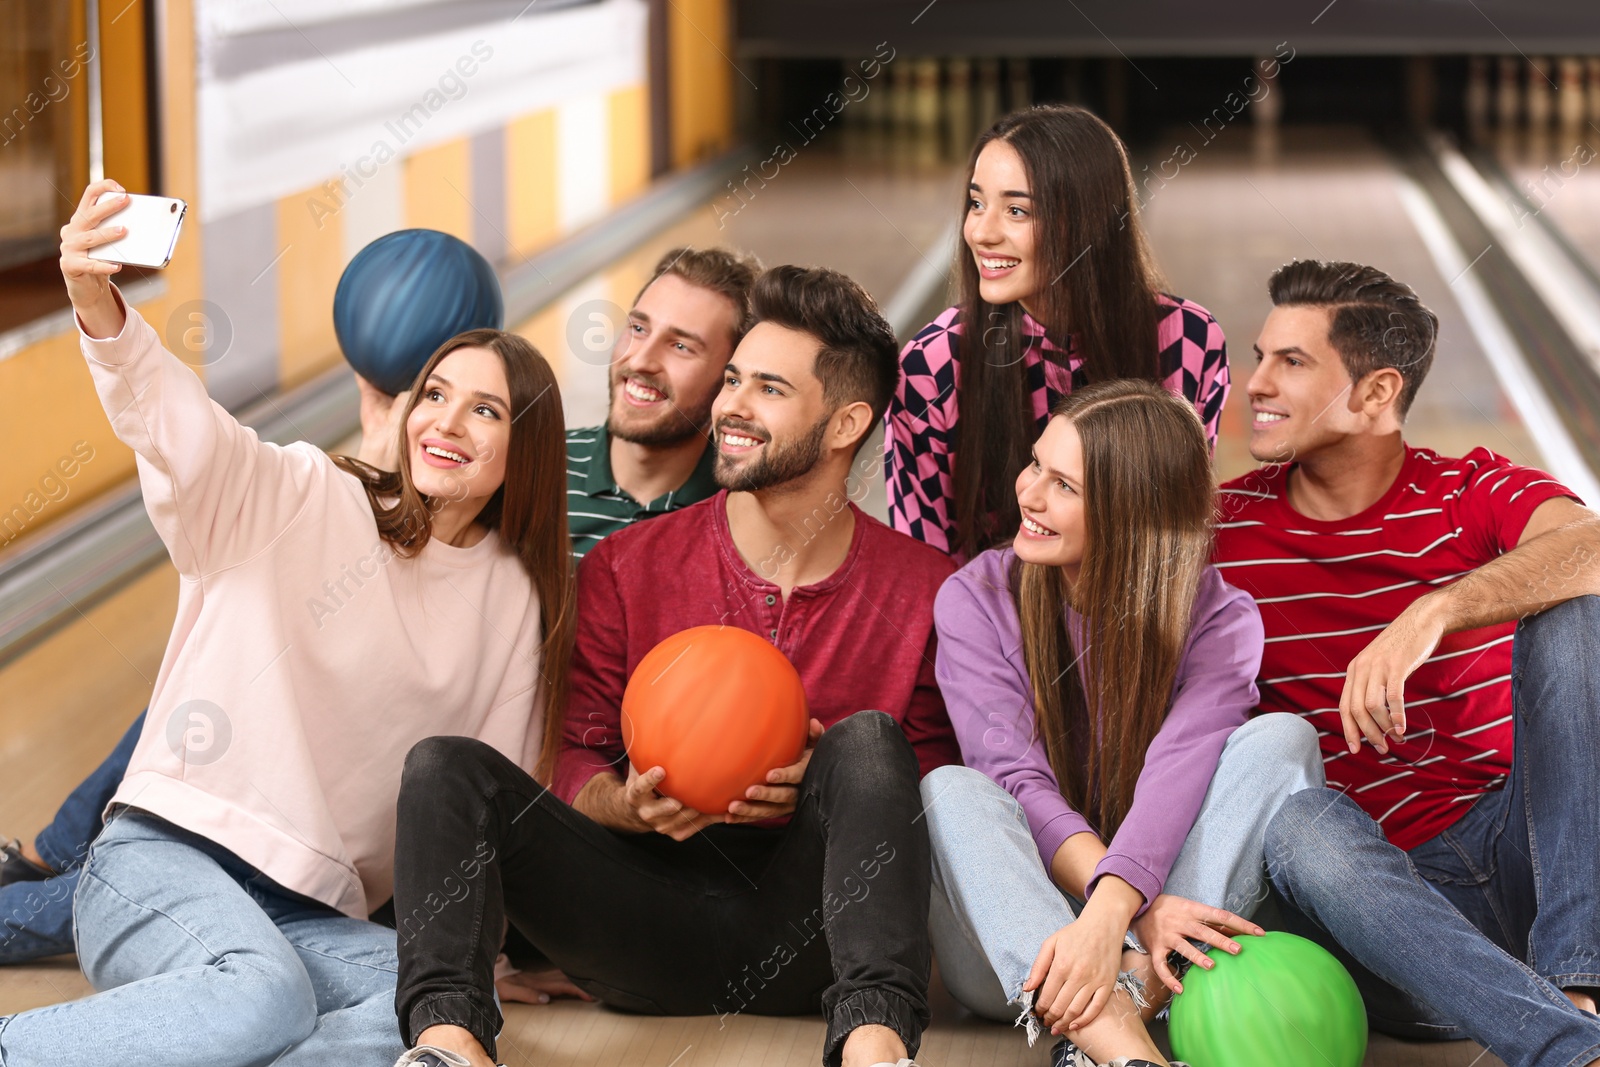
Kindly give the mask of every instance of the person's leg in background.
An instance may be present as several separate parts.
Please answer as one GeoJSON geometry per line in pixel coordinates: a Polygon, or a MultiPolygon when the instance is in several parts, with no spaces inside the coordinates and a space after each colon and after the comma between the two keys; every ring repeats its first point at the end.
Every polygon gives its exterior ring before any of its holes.
{"type": "Polygon", "coordinates": [[[0,964],[21,963],[74,951],[72,932],[72,899],[77,887],[79,872],[92,842],[103,827],[102,813],[122,780],[146,718],[142,711],[109,755],[63,802],[51,823],[37,834],[33,849],[12,845],[0,865],[0,964]]]}
{"type": "Polygon", "coordinates": [[[300,958],[212,844],[150,816],[126,810],[112,820],[91,851],[77,894],[79,952],[85,975],[99,992],[87,998],[0,1018],[0,1062],[7,1067],[103,1067],[108,1064],[158,1062],[167,1067],[241,1067],[266,1062],[310,1036],[316,1023],[316,996],[300,958]]]}

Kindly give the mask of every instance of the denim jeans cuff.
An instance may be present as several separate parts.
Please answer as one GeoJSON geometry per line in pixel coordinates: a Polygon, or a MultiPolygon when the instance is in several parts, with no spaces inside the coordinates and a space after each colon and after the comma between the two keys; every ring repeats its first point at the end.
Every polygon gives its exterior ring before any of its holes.
{"type": "Polygon", "coordinates": [[[1546,979],[1562,991],[1576,989],[1589,990],[1600,989],[1600,973],[1572,970],[1550,976],[1546,979]]]}
{"type": "Polygon", "coordinates": [[[408,1031],[405,1035],[408,1047],[417,1044],[421,1034],[430,1027],[438,1025],[451,1025],[461,1027],[471,1032],[491,1059],[497,1059],[495,1039],[502,1025],[498,1009],[491,1000],[486,1008],[480,998],[464,993],[441,993],[424,997],[412,1006],[408,1019],[408,1031]]]}
{"type": "Polygon", "coordinates": [[[882,1025],[894,1030],[906,1045],[908,1057],[914,1058],[919,1048],[923,1026],[913,1005],[897,993],[882,988],[856,990],[837,1004],[828,1020],[828,1033],[823,1062],[826,1067],[839,1067],[842,1060],[842,1049],[848,1037],[856,1028],[866,1025],[882,1025]]]}

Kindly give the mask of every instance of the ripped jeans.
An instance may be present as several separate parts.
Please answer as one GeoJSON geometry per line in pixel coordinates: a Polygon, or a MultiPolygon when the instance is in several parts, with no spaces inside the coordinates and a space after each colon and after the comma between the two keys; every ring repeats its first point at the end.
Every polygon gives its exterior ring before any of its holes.
{"type": "MultiPolygon", "coordinates": [[[[1041,1029],[1021,988],[1045,939],[1073,921],[1082,904],[1055,887],[1039,854],[1021,807],[999,784],[974,769],[950,766],[933,770],[921,784],[934,860],[929,932],[945,985],[956,1001],[982,1017],[1027,1025],[1031,1045],[1041,1029]]],[[[1295,715],[1269,714],[1248,721],[1228,739],[1197,819],[1166,880],[1164,892],[1227,909],[1248,918],[1268,893],[1262,840],[1268,822],[1285,799],[1301,789],[1323,785],[1322,765],[1314,729],[1295,715]]],[[[1118,980],[1132,995],[1130,975],[1118,980]]],[[[1141,949],[1130,933],[1127,946],[1141,949]]]]}

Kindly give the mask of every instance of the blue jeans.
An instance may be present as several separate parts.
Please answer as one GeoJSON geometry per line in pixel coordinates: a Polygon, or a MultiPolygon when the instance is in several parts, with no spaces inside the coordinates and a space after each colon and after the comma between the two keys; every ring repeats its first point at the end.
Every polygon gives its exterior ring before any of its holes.
{"type": "Polygon", "coordinates": [[[1404,1037],[1472,1038],[1513,1067],[1585,1065],[1600,1057],[1600,1020],[1574,1007],[1559,990],[1600,987],[1600,614],[1600,597],[1579,597],[1522,622],[1515,636],[1511,690],[1515,736],[1511,776],[1503,789],[1483,797],[1451,828],[1407,852],[1389,844],[1375,822],[1344,794],[1318,789],[1290,798],[1267,829],[1267,854],[1272,883],[1289,904],[1285,925],[1307,918],[1307,936],[1317,936],[1346,961],[1363,992],[1374,1028],[1404,1037]]]}
{"type": "Polygon", "coordinates": [[[78,950],[84,972],[97,995],[0,1019],[0,1066],[17,1067],[160,1063],[166,1067],[326,1066],[389,1067],[404,1051],[393,1007],[397,961],[394,930],[349,917],[278,887],[218,845],[144,813],[126,808],[109,822],[92,849],[76,895],[78,950]]]}
{"type": "MultiPolygon", "coordinates": [[[[937,768],[924,779],[922,789],[935,861],[930,928],[941,974],[953,998],[977,1014],[1001,1022],[1018,1018],[1021,988],[1045,939],[1075,919],[1074,903],[1051,882],[1019,802],[986,775],[966,767],[937,768]]],[[[1314,728],[1294,715],[1264,715],[1246,722],[1228,739],[1200,811],[1167,878],[1163,891],[1249,916],[1268,895],[1262,836],[1274,811],[1289,795],[1323,785],[1322,765],[1314,728]]]]}
{"type": "Polygon", "coordinates": [[[72,928],[72,900],[89,847],[103,827],[102,814],[124,776],[146,717],[142,711],[110,754],[64,801],[51,823],[37,834],[34,845],[43,861],[59,873],[55,877],[37,882],[20,882],[0,888],[0,964],[20,963],[74,951],[72,928]]]}

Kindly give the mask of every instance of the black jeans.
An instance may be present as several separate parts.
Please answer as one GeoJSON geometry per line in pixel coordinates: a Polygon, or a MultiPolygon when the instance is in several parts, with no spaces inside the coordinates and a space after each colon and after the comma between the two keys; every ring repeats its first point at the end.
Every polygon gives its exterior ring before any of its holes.
{"type": "Polygon", "coordinates": [[[914,1056],[928,1021],[930,852],[919,798],[917,759],[896,723],[884,713],[864,710],[824,731],[800,787],[797,809],[786,827],[711,826],[682,844],[660,834],[622,834],[606,829],[565,805],[504,756],[475,739],[433,737],[408,754],[399,798],[395,890],[400,965],[395,1005],[408,1046],[431,1025],[453,1024],[470,1030],[493,1057],[501,1019],[493,995],[493,968],[506,919],[580,987],[615,1009],[664,1015],[824,1013],[829,1025],[824,1063],[836,1066],[850,1031],[875,1023],[895,1029],[914,1056]]]}

